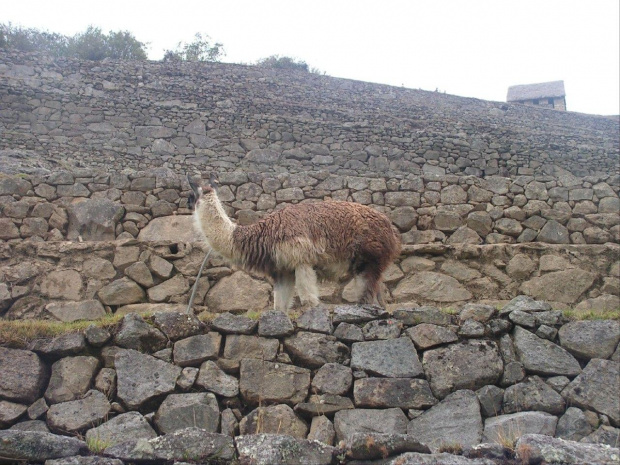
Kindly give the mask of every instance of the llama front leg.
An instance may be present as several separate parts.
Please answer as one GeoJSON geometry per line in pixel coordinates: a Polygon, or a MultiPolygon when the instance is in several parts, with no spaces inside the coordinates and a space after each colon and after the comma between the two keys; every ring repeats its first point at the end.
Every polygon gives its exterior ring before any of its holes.
{"type": "Polygon", "coordinates": [[[276,276],[274,284],[274,309],[286,312],[291,306],[294,296],[295,278],[295,274],[291,272],[283,272],[276,276]]]}
{"type": "Polygon", "coordinates": [[[308,305],[313,306],[319,305],[320,301],[318,295],[317,277],[315,272],[310,265],[299,265],[295,271],[295,284],[302,306],[308,305]]]}

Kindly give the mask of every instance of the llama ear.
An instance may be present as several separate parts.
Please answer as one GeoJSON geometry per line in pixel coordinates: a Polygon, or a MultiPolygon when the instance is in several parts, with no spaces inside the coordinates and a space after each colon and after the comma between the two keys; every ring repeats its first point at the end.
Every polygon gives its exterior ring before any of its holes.
{"type": "Polygon", "coordinates": [[[199,198],[201,193],[201,188],[191,180],[191,179],[188,173],[187,176],[187,180],[189,184],[189,185],[193,192],[196,198],[199,198]]]}
{"type": "Polygon", "coordinates": [[[209,185],[214,189],[219,187],[220,185],[219,178],[217,173],[213,171],[214,172],[211,172],[209,180],[209,185]]]}

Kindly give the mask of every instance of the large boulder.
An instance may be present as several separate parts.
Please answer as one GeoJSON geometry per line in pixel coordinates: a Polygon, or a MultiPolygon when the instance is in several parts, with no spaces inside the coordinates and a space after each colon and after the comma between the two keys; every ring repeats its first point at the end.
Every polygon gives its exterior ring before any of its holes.
{"type": "Polygon", "coordinates": [[[99,241],[114,240],[116,236],[115,232],[117,224],[123,216],[125,212],[125,208],[119,204],[107,199],[98,198],[96,199],[86,199],[72,204],[67,208],[69,223],[67,234],[67,239],[72,240],[76,240],[79,238],[86,241],[99,241]]]}
{"type": "Polygon", "coordinates": [[[355,381],[354,390],[355,405],[358,407],[379,408],[385,408],[396,407],[412,409],[425,409],[436,404],[437,400],[432,393],[428,381],[419,379],[401,378],[374,378],[370,377],[360,379],[355,381]]]}
{"type": "Polygon", "coordinates": [[[453,277],[429,271],[421,271],[403,279],[396,287],[393,292],[393,297],[400,300],[411,299],[421,299],[434,302],[439,302],[446,303],[470,300],[474,296],[453,277]]]}
{"type": "Polygon", "coordinates": [[[551,272],[524,282],[521,286],[521,291],[528,295],[540,300],[553,301],[571,304],[576,303],[581,295],[585,293],[592,285],[598,276],[594,273],[576,268],[567,270],[551,272]]]}
{"type": "Polygon", "coordinates": [[[0,398],[18,402],[31,403],[38,398],[45,387],[48,375],[44,364],[36,353],[25,350],[0,347],[0,398]]]}
{"type": "Polygon", "coordinates": [[[83,396],[89,389],[95,376],[96,371],[99,365],[98,359],[90,356],[63,357],[52,365],[51,378],[45,394],[46,400],[51,404],[75,400],[83,396]]]}
{"type": "Polygon", "coordinates": [[[164,241],[193,243],[202,241],[204,236],[195,228],[193,216],[189,215],[173,215],[171,216],[165,216],[152,219],[138,234],[138,240],[147,242],[152,241],[164,241]]]}
{"type": "Polygon", "coordinates": [[[559,375],[572,376],[578,375],[581,371],[579,363],[573,356],[564,349],[557,345],[545,339],[540,338],[529,331],[516,325],[513,334],[514,343],[517,354],[520,360],[527,371],[535,374],[553,376],[559,375]]]}
{"type": "Polygon", "coordinates": [[[608,416],[612,423],[616,426],[620,426],[620,397],[618,394],[618,387],[620,384],[620,362],[609,360],[593,359],[588,364],[580,375],[575,378],[567,387],[562,390],[562,396],[566,398],[570,404],[589,410],[594,410],[600,413],[608,416]]]}
{"type": "Polygon", "coordinates": [[[129,349],[127,350],[120,350],[116,353],[114,363],[117,373],[117,396],[129,409],[137,409],[147,402],[160,396],[173,392],[176,386],[176,382],[181,373],[182,368],[163,361],[149,355],[143,354],[135,350],[129,349]]]}
{"type": "Polygon", "coordinates": [[[560,345],[576,357],[584,359],[590,359],[594,358],[607,359],[612,355],[620,340],[620,322],[613,320],[583,320],[570,322],[562,326],[559,331],[560,345]]]}
{"type": "Polygon", "coordinates": [[[503,362],[496,344],[491,341],[469,340],[463,342],[449,345],[441,348],[427,350],[423,357],[423,367],[434,395],[442,399],[451,392],[461,389],[468,389],[475,390],[489,384],[495,384],[501,376],[503,371],[503,362]]]}

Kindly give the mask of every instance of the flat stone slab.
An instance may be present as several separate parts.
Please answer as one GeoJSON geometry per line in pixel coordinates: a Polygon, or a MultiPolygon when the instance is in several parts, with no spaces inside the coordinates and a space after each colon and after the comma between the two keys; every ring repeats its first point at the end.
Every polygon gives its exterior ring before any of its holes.
{"type": "Polygon", "coordinates": [[[519,451],[527,451],[527,463],[556,463],[581,465],[585,464],[608,465],[617,465],[620,461],[620,450],[616,447],[609,447],[605,445],[597,444],[590,444],[565,440],[537,434],[529,434],[521,436],[516,444],[517,458],[522,458],[525,460],[525,454],[521,457],[519,451]]]}
{"type": "Polygon", "coordinates": [[[298,364],[312,368],[318,368],[327,363],[342,363],[349,355],[349,348],[344,344],[340,342],[333,336],[311,332],[300,331],[294,335],[285,339],[284,346],[286,350],[298,364]]]}
{"type": "Polygon", "coordinates": [[[293,405],[304,401],[307,395],[310,384],[310,370],[292,365],[249,359],[242,359],[240,365],[240,381],[239,386],[241,394],[245,401],[254,404],[261,402],[270,402],[285,403],[293,405]]]}
{"type": "Polygon", "coordinates": [[[97,427],[89,429],[86,433],[86,441],[97,440],[110,446],[127,441],[128,438],[135,439],[152,439],[158,436],[157,434],[144,417],[139,412],[128,412],[113,418],[97,427]]]}
{"type": "Polygon", "coordinates": [[[572,377],[577,375],[582,371],[578,361],[569,353],[561,347],[545,339],[540,338],[529,331],[518,326],[516,326],[513,332],[514,345],[518,356],[523,365],[528,372],[535,374],[551,376],[563,375],[572,377]]]}
{"type": "Polygon", "coordinates": [[[436,397],[443,398],[451,392],[461,389],[468,389],[475,390],[489,384],[495,384],[501,376],[503,371],[503,362],[495,342],[482,340],[468,340],[463,342],[452,344],[448,346],[424,351],[423,365],[426,376],[430,381],[431,390],[436,397]]]}
{"type": "Polygon", "coordinates": [[[254,333],[258,325],[258,321],[242,315],[237,315],[227,312],[217,316],[211,323],[212,327],[219,332],[225,334],[241,334],[248,335],[254,333]]]}
{"type": "Polygon", "coordinates": [[[366,322],[389,316],[389,313],[384,309],[380,307],[369,305],[342,305],[334,308],[333,313],[333,324],[336,324],[344,322],[349,323],[359,323],[366,322]]]}
{"type": "Polygon", "coordinates": [[[503,411],[508,414],[523,411],[542,411],[556,415],[561,415],[565,410],[565,402],[561,395],[556,392],[553,388],[537,376],[532,376],[523,382],[507,387],[504,393],[503,404],[503,411]]]}
{"type": "Polygon", "coordinates": [[[82,399],[56,404],[51,406],[47,413],[47,423],[51,430],[64,433],[80,433],[91,427],[102,423],[110,412],[111,406],[106,396],[102,393],[96,390],[90,390],[82,399]]]}
{"type": "Polygon", "coordinates": [[[364,433],[354,433],[349,438],[345,446],[347,450],[347,457],[352,459],[365,460],[381,459],[386,456],[391,456],[407,452],[413,452],[430,453],[430,448],[413,437],[409,435],[397,434],[364,433]]]}
{"type": "Polygon", "coordinates": [[[406,434],[407,430],[408,419],[400,408],[378,409],[361,409],[342,410],[335,413],[334,418],[334,426],[338,440],[347,440],[353,433],[367,433],[406,434]]]}
{"type": "Polygon", "coordinates": [[[336,452],[335,448],[316,441],[295,438],[287,435],[258,434],[235,437],[235,441],[239,455],[240,463],[251,463],[257,465],[288,465],[292,463],[304,463],[316,465],[330,465],[336,452]]]}
{"type": "Polygon", "coordinates": [[[175,394],[170,394],[160,405],[154,417],[154,422],[161,434],[167,434],[190,427],[197,427],[209,432],[216,433],[219,425],[220,415],[218,404],[214,394],[201,392],[199,393],[175,394]]]}
{"type": "Polygon", "coordinates": [[[138,439],[107,447],[103,454],[126,461],[174,461],[183,462],[190,460],[195,463],[207,463],[211,460],[232,460],[235,455],[235,448],[232,438],[221,434],[208,432],[199,428],[192,427],[183,429],[152,439],[138,439]]]}
{"type": "Polygon", "coordinates": [[[80,455],[88,454],[89,450],[85,442],[72,437],[62,436],[46,432],[30,431],[5,430],[0,432],[0,460],[6,460],[10,463],[26,461],[31,462],[43,462],[47,460],[80,455]]]}
{"type": "Polygon", "coordinates": [[[351,354],[351,368],[355,370],[362,370],[372,375],[391,377],[420,377],[423,373],[423,369],[412,341],[407,336],[395,339],[353,343],[351,354]]]}
{"type": "Polygon", "coordinates": [[[485,421],[482,442],[491,442],[500,444],[505,441],[513,442],[524,434],[541,434],[551,436],[555,435],[558,418],[556,416],[543,412],[518,412],[520,413],[509,414],[488,418],[485,421]]]}
{"type": "Polygon", "coordinates": [[[582,320],[580,321],[572,321],[562,326],[559,331],[560,345],[576,357],[583,359],[591,359],[595,358],[606,359],[610,357],[614,352],[620,340],[620,322],[613,320],[582,320]]]}
{"type": "Polygon", "coordinates": [[[430,447],[432,452],[438,452],[443,445],[460,444],[464,446],[471,446],[479,443],[482,436],[483,427],[478,398],[474,392],[469,390],[462,390],[449,395],[445,399],[410,422],[407,428],[407,434],[430,447]]]}
{"type": "Polygon", "coordinates": [[[356,407],[381,408],[397,407],[411,409],[425,409],[434,405],[438,402],[432,393],[428,381],[420,379],[394,378],[364,378],[355,381],[354,388],[354,398],[356,407]]]}

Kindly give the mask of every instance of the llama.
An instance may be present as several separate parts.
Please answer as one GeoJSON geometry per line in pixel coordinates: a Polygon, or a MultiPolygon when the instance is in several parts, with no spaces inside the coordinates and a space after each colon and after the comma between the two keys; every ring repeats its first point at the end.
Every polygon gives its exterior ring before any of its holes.
{"type": "Polygon", "coordinates": [[[247,271],[257,273],[270,278],[274,284],[274,309],[287,311],[293,303],[295,288],[303,307],[319,305],[317,278],[333,280],[339,280],[353,275],[361,303],[385,305],[380,289],[382,274],[393,260],[400,254],[401,246],[399,235],[385,215],[367,206],[351,202],[333,201],[295,204],[273,212],[252,225],[243,226],[233,223],[226,213],[216,191],[218,184],[217,176],[212,173],[208,183],[199,187],[188,178],[192,192],[189,198],[190,208],[194,208],[194,219],[196,228],[202,232],[210,247],[232,263],[247,271]]]}

